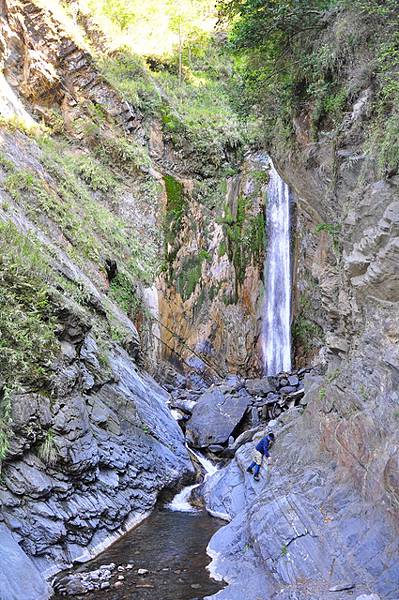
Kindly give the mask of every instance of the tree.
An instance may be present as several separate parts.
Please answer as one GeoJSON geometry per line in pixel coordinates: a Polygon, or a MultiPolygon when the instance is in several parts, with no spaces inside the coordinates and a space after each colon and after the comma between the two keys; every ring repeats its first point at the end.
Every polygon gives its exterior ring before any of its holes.
{"type": "Polygon", "coordinates": [[[206,18],[212,10],[213,3],[208,0],[168,0],[167,10],[170,20],[170,29],[178,35],[178,62],[179,60],[178,72],[179,86],[182,82],[183,60],[183,49],[192,34],[198,29],[198,25],[206,18]]]}

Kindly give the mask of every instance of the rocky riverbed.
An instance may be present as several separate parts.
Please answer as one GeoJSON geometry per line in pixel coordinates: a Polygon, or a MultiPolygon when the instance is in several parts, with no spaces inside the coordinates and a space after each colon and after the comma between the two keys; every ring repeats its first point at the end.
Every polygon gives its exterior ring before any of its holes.
{"type": "Polygon", "coordinates": [[[206,554],[206,547],[210,538],[221,525],[220,521],[209,516],[203,511],[191,512],[178,512],[159,508],[139,527],[127,534],[95,560],[82,567],[76,572],[57,579],[55,600],[60,599],[66,595],[78,598],[83,595],[88,600],[100,600],[105,597],[114,600],[125,600],[134,598],[142,600],[152,600],[156,597],[165,600],[193,600],[219,591],[223,586],[210,578],[205,568],[209,560],[206,554]]]}
{"type": "MultiPolygon", "coordinates": [[[[54,583],[56,598],[66,595],[74,597],[150,600],[155,596],[168,600],[203,598],[223,600],[362,600],[398,600],[397,537],[377,505],[363,500],[346,479],[338,465],[332,470],[327,469],[329,454],[320,442],[318,428],[325,409],[320,394],[321,385],[332,375],[320,375],[317,369],[302,369],[293,373],[283,373],[273,378],[242,380],[235,377],[212,385],[207,389],[190,390],[177,376],[178,387],[170,396],[165,392],[165,400],[192,443],[195,426],[207,442],[200,449],[217,462],[219,468],[196,489],[193,502],[197,506],[204,504],[210,516],[200,509],[185,513],[159,508],[138,527],[125,535],[94,560],[57,577],[54,583]],[[276,435],[271,462],[262,467],[260,482],[256,482],[246,470],[255,443],[271,429],[276,435]],[[194,419],[202,414],[202,426],[194,419]],[[206,418],[205,407],[210,411],[206,418]]],[[[36,598],[38,585],[34,577],[36,598]]],[[[43,588],[42,597],[49,593],[43,588]]]]}

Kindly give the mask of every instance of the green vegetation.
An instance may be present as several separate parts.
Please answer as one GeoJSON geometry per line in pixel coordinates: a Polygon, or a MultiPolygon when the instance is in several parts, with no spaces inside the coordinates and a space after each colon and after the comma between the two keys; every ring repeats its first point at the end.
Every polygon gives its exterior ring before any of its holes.
{"type": "Polygon", "coordinates": [[[46,433],[44,439],[39,446],[37,452],[39,457],[46,465],[50,466],[55,463],[57,456],[56,448],[54,442],[54,433],[52,429],[48,429],[46,433]]]}
{"type": "Polygon", "coordinates": [[[309,352],[313,349],[320,347],[323,336],[323,332],[319,325],[312,321],[301,313],[295,318],[292,328],[292,334],[296,344],[302,346],[306,352],[309,352]]]}
{"type": "Polygon", "coordinates": [[[177,291],[181,296],[184,301],[185,301],[192,295],[201,279],[202,269],[202,265],[206,258],[203,254],[199,253],[198,256],[191,256],[185,259],[179,271],[176,275],[175,285],[177,291]]]}
{"type": "Polygon", "coordinates": [[[370,399],[371,394],[370,392],[362,382],[359,386],[359,392],[361,397],[366,401],[370,399]]]}
{"type": "Polygon", "coordinates": [[[109,289],[111,298],[119,304],[119,305],[129,317],[129,318],[134,319],[137,310],[141,302],[137,294],[134,281],[125,273],[118,273],[111,283],[109,289]]]}
{"type": "Polygon", "coordinates": [[[12,223],[0,223],[0,360],[1,364],[0,417],[0,461],[5,457],[8,446],[11,393],[33,385],[36,390],[49,384],[50,373],[49,368],[56,355],[58,346],[55,334],[56,323],[52,314],[48,283],[50,270],[46,259],[39,245],[34,239],[31,233],[27,236],[22,235],[12,223]]]}
{"type": "Polygon", "coordinates": [[[164,178],[167,202],[165,212],[163,225],[165,246],[165,255],[167,264],[170,266],[175,258],[179,247],[179,242],[178,238],[183,217],[184,216],[187,204],[182,183],[178,181],[171,175],[166,175],[164,178]]]}
{"type": "Polygon", "coordinates": [[[283,544],[281,548],[281,555],[282,557],[286,557],[288,553],[288,548],[286,544],[283,544]]]}
{"type": "Polygon", "coordinates": [[[244,125],[240,122],[229,101],[226,65],[230,60],[216,40],[208,35],[197,33],[198,37],[193,40],[190,47],[190,61],[180,82],[174,64],[174,54],[160,58],[148,57],[147,62],[124,47],[111,58],[99,65],[105,77],[121,94],[125,99],[148,115],[161,115],[164,132],[170,137],[176,147],[187,150],[187,145],[196,152],[199,169],[208,176],[223,165],[225,150],[232,152],[240,147],[246,134],[244,125]]]}
{"type": "Polygon", "coordinates": [[[74,171],[88,186],[91,190],[96,191],[107,192],[111,190],[116,190],[119,182],[117,180],[108,170],[104,168],[104,165],[96,161],[89,155],[81,155],[76,157],[72,162],[72,167],[74,171]]]}
{"type": "Polygon", "coordinates": [[[235,84],[232,95],[236,107],[248,115],[257,112],[262,119],[266,144],[280,154],[297,144],[293,124],[295,117],[308,120],[315,141],[327,131],[339,137],[344,115],[366,88],[371,87],[376,91],[372,100],[366,146],[368,153],[377,158],[380,175],[389,176],[399,171],[399,153],[397,141],[399,134],[399,81],[397,76],[399,65],[399,16],[397,1],[352,0],[219,0],[218,5],[221,17],[231,25],[230,46],[235,56],[235,84]]]}
{"type": "Polygon", "coordinates": [[[239,196],[237,203],[236,214],[232,214],[230,206],[226,205],[224,211],[224,217],[218,221],[223,225],[225,239],[219,248],[219,255],[227,254],[235,269],[236,277],[236,287],[243,283],[247,266],[252,263],[258,262],[263,256],[265,245],[265,220],[263,211],[255,215],[249,214],[250,204],[251,200],[243,196],[239,196]]]}
{"type": "Polygon", "coordinates": [[[320,400],[322,400],[326,397],[326,393],[327,391],[325,387],[321,387],[319,390],[319,396],[320,400]]]}
{"type": "Polygon", "coordinates": [[[339,235],[342,227],[338,224],[324,223],[319,223],[315,229],[315,233],[319,233],[323,231],[327,233],[331,239],[334,252],[337,258],[341,251],[341,247],[339,235]]]}
{"type": "Polygon", "coordinates": [[[336,380],[339,376],[341,371],[340,370],[339,368],[334,369],[336,370],[331,371],[326,374],[325,380],[327,383],[331,383],[336,380]]]}
{"type": "Polygon", "coordinates": [[[12,223],[0,223],[0,282],[0,318],[1,326],[0,349],[0,358],[2,366],[2,377],[7,387],[14,381],[13,387],[31,382],[40,387],[40,383],[46,381],[48,368],[57,348],[55,333],[55,323],[51,316],[48,281],[49,281],[49,268],[48,263],[39,245],[30,234],[28,238],[20,233],[12,223]]]}
{"type": "Polygon", "coordinates": [[[99,67],[106,80],[116,89],[117,89],[126,100],[146,114],[151,115],[156,115],[161,112],[162,104],[162,98],[149,71],[143,58],[133,53],[127,48],[123,48],[116,53],[111,57],[100,60],[99,67]]]}

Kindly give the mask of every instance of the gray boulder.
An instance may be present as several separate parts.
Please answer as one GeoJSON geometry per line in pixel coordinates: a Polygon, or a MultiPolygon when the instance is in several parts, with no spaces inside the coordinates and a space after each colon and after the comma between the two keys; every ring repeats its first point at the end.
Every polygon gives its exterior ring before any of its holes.
{"type": "Polygon", "coordinates": [[[251,398],[245,394],[240,394],[240,396],[226,395],[216,388],[211,388],[201,396],[193,410],[191,419],[188,421],[186,433],[188,439],[195,448],[202,448],[214,444],[225,444],[233,431],[241,421],[250,403],[251,398]]]}
{"type": "Polygon", "coordinates": [[[8,529],[2,524],[0,524],[0,596],[1,600],[46,600],[51,596],[50,588],[33,563],[24,552],[12,536],[8,529]]]}
{"type": "Polygon", "coordinates": [[[266,377],[255,379],[246,379],[245,386],[249,394],[256,396],[267,396],[267,394],[271,392],[275,392],[275,387],[271,381],[266,377]]]}

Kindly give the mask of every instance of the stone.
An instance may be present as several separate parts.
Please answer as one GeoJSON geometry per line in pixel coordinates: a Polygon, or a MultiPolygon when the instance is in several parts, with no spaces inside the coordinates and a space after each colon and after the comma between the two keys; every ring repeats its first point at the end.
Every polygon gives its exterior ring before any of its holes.
{"type": "Polygon", "coordinates": [[[378,594],[372,593],[374,594],[363,594],[359,596],[357,596],[355,600],[381,600],[381,598],[378,594]]]}
{"type": "Polygon", "coordinates": [[[355,585],[356,584],[348,582],[346,583],[343,582],[343,583],[338,584],[329,588],[329,591],[332,592],[337,592],[354,589],[355,585]]]}
{"type": "Polygon", "coordinates": [[[100,584],[100,589],[106,589],[110,588],[111,585],[109,581],[105,581],[100,584]]]}
{"type": "Polygon", "coordinates": [[[225,395],[216,388],[211,388],[201,396],[193,410],[192,416],[187,423],[186,435],[194,447],[199,448],[203,448],[213,444],[225,444],[232,433],[241,421],[249,405],[251,397],[247,395],[239,397],[231,395],[225,395]]]}
{"type": "Polygon", "coordinates": [[[213,453],[217,454],[221,452],[223,452],[224,448],[222,445],[213,444],[209,446],[208,445],[208,450],[213,453]]]}
{"type": "Polygon", "coordinates": [[[89,367],[93,367],[95,369],[100,369],[100,365],[98,359],[98,349],[97,344],[94,338],[89,334],[85,339],[80,351],[80,357],[89,367]]]}
{"type": "Polygon", "coordinates": [[[297,375],[292,375],[288,376],[288,384],[291,386],[297,386],[299,383],[299,379],[297,375]]]}
{"type": "Polygon", "coordinates": [[[144,568],[140,568],[140,570],[139,568],[137,572],[138,574],[139,575],[145,575],[149,573],[149,570],[144,568]]]}
{"type": "Polygon", "coordinates": [[[269,413],[269,409],[267,405],[264,405],[261,410],[261,418],[265,420],[268,417],[269,413]]]}
{"type": "Polygon", "coordinates": [[[76,358],[77,357],[77,353],[74,345],[66,341],[62,341],[60,345],[62,354],[69,362],[73,362],[76,358]]]}
{"type": "Polygon", "coordinates": [[[279,391],[281,393],[285,395],[288,394],[290,394],[296,391],[296,387],[294,386],[282,386],[279,391]]]}
{"type": "Polygon", "coordinates": [[[182,398],[171,399],[170,406],[173,408],[178,409],[189,415],[191,415],[194,408],[196,404],[196,401],[191,400],[182,398]]]}
{"type": "Polygon", "coordinates": [[[269,380],[266,376],[265,378],[253,379],[247,379],[245,382],[245,387],[249,394],[256,396],[260,396],[264,397],[269,393],[275,391],[275,387],[269,380]]]}
{"type": "Polygon", "coordinates": [[[0,522],[0,596],[6,600],[47,600],[51,595],[51,591],[49,586],[32,561],[24,552],[5,525],[0,522]]]}
{"type": "Polygon", "coordinates": [[[256,407],[253,407],[252,406],[250,415],[251,425],[252,428],[257,426],[259,423],[260,422],[258,410],[256,407]]]}

